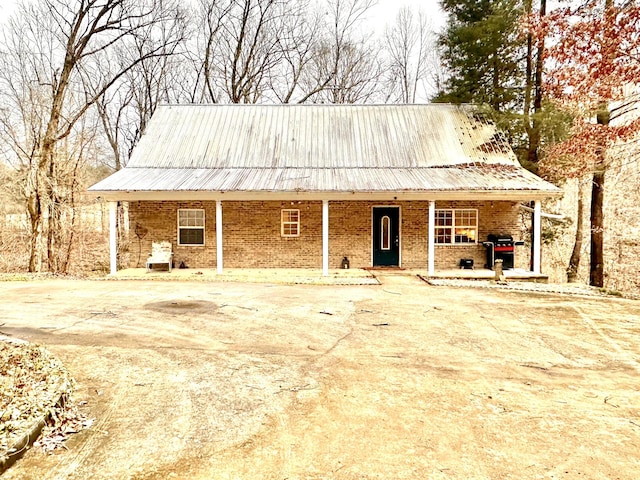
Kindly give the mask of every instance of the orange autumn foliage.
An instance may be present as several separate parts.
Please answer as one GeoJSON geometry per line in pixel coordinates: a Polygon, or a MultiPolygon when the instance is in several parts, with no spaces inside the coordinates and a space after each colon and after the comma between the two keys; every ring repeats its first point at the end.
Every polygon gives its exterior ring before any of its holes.
{"type": "Polygon", "coordinates": [[[625,87],[640,84],[640,6],[636,0],[617,3],[612,0],[588,0],[577,5],[563,6],[554,10],[542,18],[531,16],[526,26],[537,36],[544,36],[546,45],[544,87],[546,97],[560,107],[575,114],[575,121],[569,138],[565,141],[547,148],[540,167],[542,172],[555,177],[575,177],[606,167],[602,163],[607,149],[616,143],[631,139],[640,129],[640,120],[624,123],[616,122],[616,109],[610,109],[610,105],[625,102],[625,87]],[[605,120],[596,121],[598,111],[607,113],[605,120]]]}

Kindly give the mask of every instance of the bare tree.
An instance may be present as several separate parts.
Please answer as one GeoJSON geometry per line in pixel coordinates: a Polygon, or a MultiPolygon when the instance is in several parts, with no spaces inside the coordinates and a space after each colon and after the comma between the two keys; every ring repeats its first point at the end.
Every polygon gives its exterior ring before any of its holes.
{"type": "Polygon", "coordinates": [[[196,101],[219,103],[253,103],[261,101],[275,101],[283,103],[314,101],[357,101],[369,97],[380,69],[372,46],[367,44],[368,37],[357,34],[366,13],[376,1],[372,0],[329,0],[322,4],[309,0],[288,1],[282,0],[199,0],[198,11],[199,39],[195,42],[198,53],[197,60],[192,63],[196,78],[196,101]],[[353,79],[347,80],[348,75],[354,75],[353,79]]]}
{"type": "Polygon", "coordinates": [[[312,71],[312,77],[326,77],[330,79],[326,86],[311,97],[315,103],[333,103],[337,104],[356,103],[364,103],[377,100],[382,87],[380,80],[383,75],[384,68],[382,63],[375,54],[378,50],[374,45],[362,42],[352,44],[346,43],[340,46],[339,52],[327,46],[324,55],[317,56],[312,71]]]}
{"type": "Polygon", "coordinates": [[[419,91],[425,98],[429,90],[433,93],[438,92],[438,76],[430,76],[439,71],[436,44],[436,40],[425,13],[420,9],[416,15],[410,7],[406,6],[400,9],[396,17],[395,23],[385,30],[385,45],[389,59],[388,76],[388,96],[390,101],[394,103],[415,103],[419,91]]]}
{"type": "Polygon", "coordinates": [[[303,103],[316,94],[325,89],[334,76],[333,69],[323,75],[309,76],[308,72],[324,53],[319,47],[325,34],[324,13],[315,4],[306,1],[297,3],[297,9],[293,12],[283,12],[284,20],[279,38],[282,55],[280,64],[270,72],[270,79],[269,86],[273,96],[281,103],[303,103]]]}
{"type": "MultiPolygon", "coordinates": [[[[42,0],[36,4],[23,5],[6,27],[2,41],[2,60],[1,89],[10,93],[2,98],[14,116],[19,112],[21,131],[6,136],[13,142],[14,152],[22,158],[27,170],[24,194],[31,225],[29,271],[39,271],[43,267],[51,271],[58,271],[61,267],[56,261],[56,250],[61,248],[61,223],[63,219],[59,206],[64,204],[70,192],[61,186],[66,184],[65,177],[72,174],[61,167],[60,159],[74,138],[82,133],[80,125],[92,106],[122,78],[137,65],[149,59],[166,55],[166,46],[148,42],[138,56],[122,63],[117,71],[106,73],[99,69],[100,61],[112,49],[148,34],[148,29],[178,15],[179,11],[173,0],[42,0]],[[85,88],[87,76],[95,76],[94,88],[89,91],[85,88]],[[9,72],[19,72],[18,77],[9,72]]],[[[13,119],[5,117],[5,129],[11,129],[13,119]]],[[[176,42],[176,38],[169,38],[166,43],[176,42]]]]}
{"type": "Polygon", "coordinates": [[[291,12],[296,3],[283,0],[199,0],[198,11],[201,39],[198,45],[201,50],[197,71],[200,78],[198,82],[202,90],[200,101],[209,102],[254,103],[260,100],[268,86],[270,72],[282,61],[282,44],[279,37],[282,32],[282,26],[286,21],[286,15],[291,12]]]}
{"type": "Polygon", "coordinates": [[[375,98],[381,88],[380,79],[383,73],[383,64],[378,55],[379,47],[372,39],[372,35],[364,33],[362,29],[367,13],[376,2],[372,0],[328,0],[324,32],[316,46],[316,52],[305,73],[302,82],[308,92],[314,90],[308,86],[317,86],[318,79],[322,79],[322,84],[309,98],[312,102],[329,103],[363,103],[375,98]]]}
{"type": "Polygon", "coordinates": [[[181,84],[183,71],[182,60],[185,47],[186,29],[185,16],[180,12],[175,16],[149,26],[143,33],[132,38],[131,41],[114,47],[104,54],[97,64],[101,73],[97,75],[91,71],[82,77],[84,88],[88,96],[93,97],[97,92],[102,91],[95,103],[108,143],[112,150],[114,161],[112,165],[117,170],[125,166],[133,149],[146,129],[146,124],[160,103],[180,102],[183,98],[175,85],[181,84]],[[103,91],[102,82],[105,77],[112,77],[125,68],[126,72],[109,89],[103,91]],[[148,51],[158,52],[159,54],[145,57],[131,68],[127,68],[148,51]]]}
{"type": "Polygon", "coordinates": [[[218,103],[220,93],[218,90],[217,71],[215,67],[218,40],[223,23],[233,5],[233,0],[198,0],[196,16],[198,20],[198,28],[195,35],[196,41],[192,48],[197,53],[190,57],[196,78],[192,96],[193,101],[209,103],[218,103]]]}

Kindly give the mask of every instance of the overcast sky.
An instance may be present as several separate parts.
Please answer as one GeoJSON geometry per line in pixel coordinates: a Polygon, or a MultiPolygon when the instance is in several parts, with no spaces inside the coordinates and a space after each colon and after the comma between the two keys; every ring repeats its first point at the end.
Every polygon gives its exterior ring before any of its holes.
{"type": "Polygon", "coordinates": [[[376,24],[376,28],[384,28],[384,25],[392,23],[399,9],[404,5],[408,5],[415,9],[421,8],[431,20],[432,26],[436,31],[444,25],[444,15],[439,6],[439,0],[378,0],[378,4],[372,11],[370,15],[372,20],[376,24]]]}
{"type": "Polygon", "coordinates": [[[7,18],[12,11],[13,11],[15,3],[15,0],[0,0],[0,20],[3,21],[7,18]]]}
{"type": "MultiPolygon", "coordinates": [[[[393,21],[399,8],[405,5],[422,8],[431,20],[433,29],[439,29],[444,23],[443,15],[438,4],[438,0],[378,0],[378,3],[369,14],[369,17],[373,27],[377,31],[381,33],[385,25],[393,21]]],[[[17,0],[0,0],[0,21],[5,20],[14,10],[17,0]]]]}

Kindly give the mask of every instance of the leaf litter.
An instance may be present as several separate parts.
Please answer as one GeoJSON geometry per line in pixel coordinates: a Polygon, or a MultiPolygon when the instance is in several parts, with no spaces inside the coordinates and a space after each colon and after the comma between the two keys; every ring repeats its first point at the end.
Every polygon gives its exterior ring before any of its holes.
{"type": "Polygon", "coordinates": [[[41,419],[45,418],[45,425],[39,439],[34,445],[48,452],[64,446],[65,440],[71,435],[91,426],[93,420],[89,419],[78,410],[78,404],[74,403],[70,395],[74,383],[68,372],[61,362],[41,346],[1,336],[0,341],[0,458],[14,453],[13,448],[17,441],[32,429],[41,419]]]}

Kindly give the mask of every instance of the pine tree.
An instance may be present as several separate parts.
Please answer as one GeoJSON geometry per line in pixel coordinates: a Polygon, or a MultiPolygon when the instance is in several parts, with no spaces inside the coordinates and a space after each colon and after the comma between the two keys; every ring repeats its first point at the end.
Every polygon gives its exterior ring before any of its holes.
{"type": "Polygon", "coordinates": [[[488,105],[496,112],[507,112],[521,109],[525,81],[522,61],[524,57],[525,41],[519,34],[519,21],[524,11],[519,0],[441,0],[441,7],[449,16],[447,28],[440,38],[443,62],[449,71],[449,77],[442,92],[437,95],[436,101],[456,103],[471,103],[488,105]]]}

